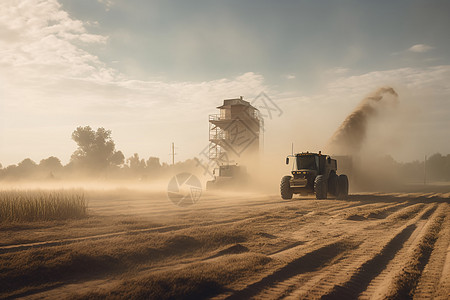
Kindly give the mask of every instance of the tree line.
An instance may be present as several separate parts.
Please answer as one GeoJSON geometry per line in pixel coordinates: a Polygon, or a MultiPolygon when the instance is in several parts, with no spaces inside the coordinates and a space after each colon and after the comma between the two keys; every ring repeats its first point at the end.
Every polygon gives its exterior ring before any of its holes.
{"type": "Polygon", "coordinates": [[[375,181],[391,181],[394,183],[421,183],[444,182],[450,181],[450,154],[444,155],[436,153],[421,161],[416,160],[411,162],[397,162],[390,155],[374,159],[367,164],[366,164],[358,171],[358,175],[363,176],[365,180],[369,179],[375,181]]]}
{"type": "Polygon", "coordinates": [[[72,134],[72,140],[77,144],[77,148],[73,153],[68,164],[63,165],[60,159],[54,156],[43,159],[38,163],[28,158],[18,163],[4,167],[0,163],[0,179],[9,179],[13,180],[22,179],[68,179],[82,177],[115,178],[119,179],[132,178],[139,178],[143,179],[148,178],[157,177],[168,172],[173,168],[178,169],[188,169],[196,167],[196,161],[192,159],[177,163],[174,167],[164,163],[160,164],[160,158],[151,156],[148,159],[140,158],[138,152],[126,159],[122,151],[116,149],[115,143],[111,136],[112,132],[102,127],[95,130],[88,126],[79,126],[72,134]]]}
{"type": "MultiPolygon", "coordinates": [[[[77,148],[73,153],[68,164],[63,165],[58,157],[51,156],[36,163],[28,157],[17,164],[4,167],[0,164],[0,179],[9,179],[13,180],[24,179],[68,179],[82,177],[92,177],[114,179],[141,178],[139,179],[155,178],[169,173],[174,170],[181,171],[193,170],[199,165],[195,159],[189,159],[183,162],[179,162],[173,166],[160,162],[160,158],[151,156],[147,159],[141,158],[136,152],[130,158],[125,158],[124,154],[117,149],[111,136],[112,132],[101,127],[95,130],[88,126],[79,126],[72,132],[72,140],[77,144],[77,148]]],[[[441,181],[450,181],[450,154],[444,155],[437,153],[427,157],[426,161],[416,161],[404,163],[397,162],[391,156],[386,156],[376,163],[379,172],[373,176],[391,176],[406,182],[441,181]]],[[[364,169],[374,169],[374,165],[364,169]]]]}

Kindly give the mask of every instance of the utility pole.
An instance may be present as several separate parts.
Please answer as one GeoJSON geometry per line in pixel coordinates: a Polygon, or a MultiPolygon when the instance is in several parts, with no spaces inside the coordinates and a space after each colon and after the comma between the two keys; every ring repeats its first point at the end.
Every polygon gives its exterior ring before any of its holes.
{"type": "Polygon", "coordinates": [[[424,185],[426,185],[426,165],[427,157],[425,154],[424,165],[424,185]]]}
{"type": "Polygon", "coordinates": [[[174,164],[174,158],[176,154],[174,149],[175,149],[174,145],[174,141],[173,143],[172,141],[171,152],[172,153],[168,154],[172,156],[172,167],[174,164]]]}

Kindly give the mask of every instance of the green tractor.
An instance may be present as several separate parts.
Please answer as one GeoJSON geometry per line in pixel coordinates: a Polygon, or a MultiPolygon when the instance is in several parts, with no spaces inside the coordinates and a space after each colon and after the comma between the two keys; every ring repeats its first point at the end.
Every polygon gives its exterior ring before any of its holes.
{"type": "Polygon", "coordinates": [[[282,200],[292,199],[293,194],[300,194],[304,195],[311,194],[315,194],[316,199],[326,199],[328,193],[340,200],[344,200],[348,198],[348,193],[349,185],[347,175],[337,175],[337,161],[329,156],[322,154],[319,150],[319,153],[297,153],[286,157],[286,164],[289,164],[289,158],[292,157],[294,161],[293,165],[292,176],[284,176],[281,181],[280,188],[282,200]]]}

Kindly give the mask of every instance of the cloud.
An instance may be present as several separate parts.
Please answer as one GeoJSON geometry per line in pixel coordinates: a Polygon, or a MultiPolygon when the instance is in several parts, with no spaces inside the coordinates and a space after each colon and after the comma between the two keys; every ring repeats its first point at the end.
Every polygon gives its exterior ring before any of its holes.
{"type": "Polygon", "coordinates": [[[105,5],[106,7],[106,11],[109,11],[112,5],[113,7],[114,3],[112,0],[96,0],[100,3],[105,5]]]}
{"type": "Polygon", "coordinates": [[[343,75],[347,74],[350,70],[347,68],[337,67],[325,71],[326,74],[333,75],[343,75]]]}
{"type": "Polygon", "coordinates": [[[262,91],[269,92],[262,75],[249,72],[230,77],[201,82],[152,80],[137,80],[126,76],[103,62],[95,55],[86,49],[107,43],[108,37],[89,33],[85,23],[70,17],[56,0],[27,0],[19,2],[7,0],[0,3],[0,78],[0,113],[1,117],[0,140],[2,144],[16,146],[0,147],[0,156],[3,164],[14,163],[32,155],[33,159],[38,160],[51,155],[56,155],[66,161],[71,149],[70,132],[80,125],[102,126],[113,130],[115,141],[122,141],[120,145],[125,154],[139,152],[144,156],[152,154],[163,157],[167,152],[164,145],[172,140],[185,141],[185,148],[179,159],[193,157],[207,144],[206,127],[208,113],[216,113],[215,107],[221,104],[222,99],[241,96],[250,101],[262,91]],[[187,126],[194,132],[204,133],[192,136],[187,135],[180,129],[187,126]],[[42,140],[52,141],[48,143],[36,143],[35,134],[42,140]],[[34,153],[28,153],[32,147],[34,153]]]}
{"type": "Polygon", "coordinates": [[[412,91],[426,90],[434,92],[432,94],[446,95],[450,95],[450,87],[447,85],[450,80],[450,64],[430,67],[420,68],[404,68],[382,71],[376,71],[363,74],[339,78],[331,82],[327,85],[327,89],[331,92],[336,93],[347,93],[348,95],[363,94],[368,93],[376,87],[387,85],[392,85],[406,88],[412,91]]]}
{"type": "Polygon", "coordinates": [[[3,72],[9,74],[8,78],[22,78],[27,79],[34,77],[44,80],[48,77],[55,78],[99,78],[98,73],[106,75],[110,72],[96,56],[84,50],[80,45],[103,44],[107,41],[107,37],[88,33],[82,22],[71,18],[66,12],[61,9],[61,5],[55,0],[30,0],[21,1],[5,0],[0,3],[0,28],[4,28],[0,34],[0,43],[1,49],[0,62],[3,72]],[[10,35],[14,35],[13,40],[10,35]]]}
{"type": "Polygon", "coordinates": [[[408,49],[408,51],[418,53],[424,53],[434,49],[435,48],[425,44],[417,44],[412,46],[408,49]]]}
{"type": "MultiPolygon", "coordinates": [[[[112,130],[119,149],[127,155],[137,152],[144,157],[155,155],[165,159],[168,152],[165,146],[174,141],[180,146],[180,159],[190,158],[200,152],[208,142],[207,115],[217,112],[215,108],[223,99],[242,96],[250,101],[263,91],[280,106],[284,112],[283,116],[268,123],[268,140],[285,137],[279,134],[289,128],[301,128],[316,124],[313,141],[318,145],[330,136],[335,128],[329,122],[338,125],[357,102],[377,87],[387,85],[398,87],[401,101],[405,90],[421,96],[432,104],[425,108],[436,112],[448,110],[447,102],[436,102],[433,97],[449,98],[450,66],[445,65],[426,68],[402,68],[350,76],[347,68],[335,68],[328,72],[331,76],[325,90],[313,96],[285,93],[269,88],[263,76],[252,71],[225,78],[219,78],[201,82],[189,81],[171,81],[159,79],[140,80],[128,77],[103,62],[91,51],[85,50],[108,44],[108,37],[89,33],[87,29],[90,25],[70,17],[56,0],[5,0],[0,2],[0,122],[0,155],[3,165],[17,162],[32,154],[28,152],[32,148],[35,161],[55,154],[65,162],[75,148],[70,139],[70,132],[80,125],[103,126],[112,130]],[[329,121],[317,125],[317,115],[329,121]]],[[[287,74],[286,79],[295,79],[295,74],[287,74]]],[[[286,141],[281,140],[272,147],[276,147],[286,141]]],[[[300,134],[298,144],[305,138],[300,134]]]]}
{"type": "MultiPolygon", "coordinates": [[[[160,80],[135,80],[127,77],[104,63],[96,56],[84,49],[84,46],[101,45],[107,42],[107,37],[88,33],[84,23],[70,17],[56,0],[25,0],[17,5],[17,1],[7,0],[0,3],[0,28],[4,28],[0,33],[0,41],[2,48],[0,59],[1,68],[0,73],[5,80],[4,91],[9,97],[9,105],[37,103],[60,103],[62,98],[69,99],[78,99],[76,105],[106,103],[117,103],[121,106],[135,107],[139,105],[148,106],[148,103],[176,103],[190,101],[195,97],[195,102],[207,101],[207,95],[218,96],[227,92],[234,96],[245,95],[256,95],[264,89],[262,76],[251,72],[244,73],[233,78],[225,78],[203,82],[167,82],[160,80]]],[[[105,1],[108,5],[113,2],[105,1]]]]}

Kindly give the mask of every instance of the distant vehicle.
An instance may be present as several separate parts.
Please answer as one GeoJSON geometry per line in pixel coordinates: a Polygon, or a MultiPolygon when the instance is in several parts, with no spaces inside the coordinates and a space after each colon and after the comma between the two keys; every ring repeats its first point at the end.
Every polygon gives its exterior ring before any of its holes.
{"type": "Polygon", "coordinates": [[[289,164],[289,157],[294,158],[292,176],[284,176],[281,181],[280,190],[282,199],[292,199],[293,194],[300,194],[304,195],[311,194],[315,194],[316,199],[326,199],[328,193],[334,196],[338,199],[347,199],[349,186],[348,177],[342,174],[337,176],[337,161],[329,156],[322,154],[319,150],[319,153],[314,153],[304,152],[286,156],[286,164],[289,164]]]}
{"type": "Polygon", "coordinates": [[[214,180],[208,181],[206,184],[206,190],[219,189],[227,189],[233,187],[244,185],[248,182],[248,175],[244,166],[232,165],[222,165],[218,167],[220,168],[214,170],[214,174],[217,174],[217,170],[219,175],[215,175],[214,180]]]}

